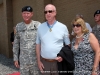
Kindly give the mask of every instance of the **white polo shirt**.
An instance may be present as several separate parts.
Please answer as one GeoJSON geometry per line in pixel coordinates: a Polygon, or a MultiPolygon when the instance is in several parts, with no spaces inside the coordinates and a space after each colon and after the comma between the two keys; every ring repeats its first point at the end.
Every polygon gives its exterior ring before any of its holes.
{"type": "Polygon", "coordinates": [[[50,33],[50,28],[48,27],[47,22],[42,23],[38,28],[37,33],[37,35],[36,44],[40,44],[41,46],[41,55],[43,58],[50,59],[54,59],[58,56],[57,55],[63,46],[64,41],[66,45],[70,44],[69,35],[69,33],[67,27],[63,24],[57,21],[56,22],[52,28],[52,30],[50,33]]]}

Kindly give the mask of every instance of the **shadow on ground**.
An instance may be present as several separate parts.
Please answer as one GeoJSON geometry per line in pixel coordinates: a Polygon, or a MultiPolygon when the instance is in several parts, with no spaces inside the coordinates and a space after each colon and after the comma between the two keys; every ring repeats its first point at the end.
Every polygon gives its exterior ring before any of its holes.
{"type": "Polygon", "coordinates": [[[11,73],[19,71],[18,70],[14,65],[13,60],[14,59],[8,58],[5,56],[1,54],[0,55],[0,75],[5,75],[11,73]]]}

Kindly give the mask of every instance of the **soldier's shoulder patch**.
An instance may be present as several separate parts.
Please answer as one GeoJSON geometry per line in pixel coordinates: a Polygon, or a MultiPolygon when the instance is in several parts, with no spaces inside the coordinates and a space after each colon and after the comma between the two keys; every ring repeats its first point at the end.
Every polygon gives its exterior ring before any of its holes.
{"type": "Polygon", "coordinates": [[[21,30],[25,29],[25,27],[24,22],[19,22],[21,23],[18,23],[16,27],[17,31],[23,31],[21,30]]]}

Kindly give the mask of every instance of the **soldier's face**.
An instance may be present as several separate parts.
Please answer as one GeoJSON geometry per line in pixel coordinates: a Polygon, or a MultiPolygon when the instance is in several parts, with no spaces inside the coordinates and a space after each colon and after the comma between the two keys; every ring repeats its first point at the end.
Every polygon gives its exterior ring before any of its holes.
{"type": "Polygon", "coordinates": [[[96,14],[94,18],[95,20],[95,22],[100,22],[100,14],[96,14]]]}
{"type": "Polygon", "coordinates": [[[23,13],[22,11],[22,16],[24,21],[30,21],[33,15],[33,12],[24,11],[23,13]]]}

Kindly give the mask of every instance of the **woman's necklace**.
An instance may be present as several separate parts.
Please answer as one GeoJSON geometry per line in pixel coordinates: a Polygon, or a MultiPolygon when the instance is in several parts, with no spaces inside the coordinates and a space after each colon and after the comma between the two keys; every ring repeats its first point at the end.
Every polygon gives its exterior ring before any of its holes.
{"type": "Polygon", "coordinates": [[[76,36],[76,38],[80,38],[85,34],[83,33],[82,35],[78,36],[76,36]]]}

